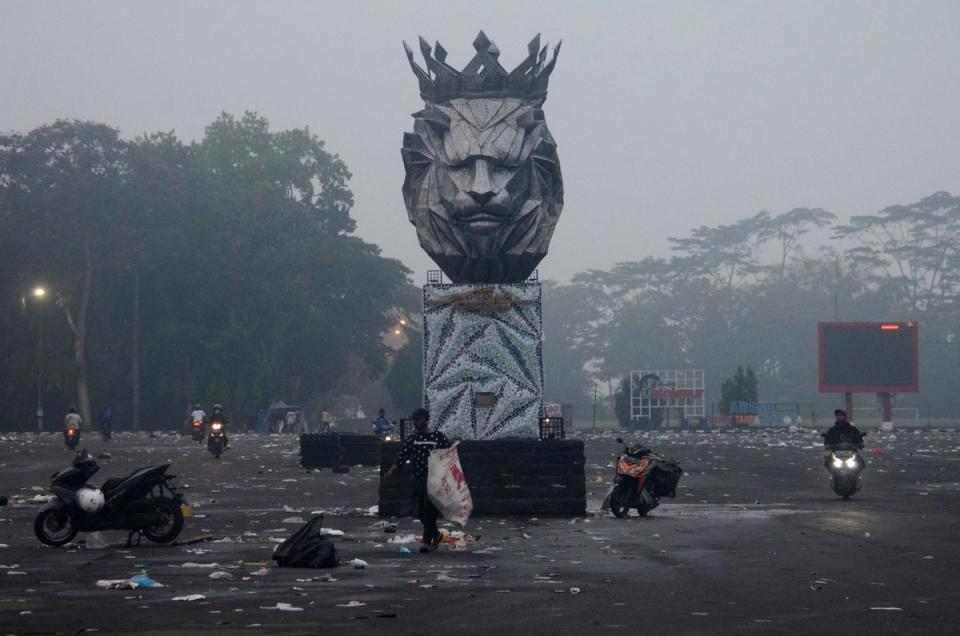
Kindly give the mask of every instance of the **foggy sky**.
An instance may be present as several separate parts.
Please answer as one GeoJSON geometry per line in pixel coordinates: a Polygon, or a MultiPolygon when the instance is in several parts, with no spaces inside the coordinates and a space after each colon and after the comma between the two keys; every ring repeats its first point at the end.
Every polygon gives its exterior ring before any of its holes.
{"type": "Polygon", "coordinates": [[[449,52],[448,62],[460,68],[473,56],[472,41],[481,28],[500,47],[502,65],[511,70],[525,55],[527,42],[538,32],[552,45],[564,39],[544,110],[561,155],[566,203],[549,254],[540,267],[541,278],[564,279],[581,270],[669,252],[666,236],[684,236],[691,227],[732,222],[763,209],[778,213],[796,207],[825,207],[843,218],[918,199],[937,190],[960,191],[960,1],[626,2],[427,1],[257,2],[45,2],[0,0],[0,130],[26,131],[60,117],[96,120],[119,127],[126,138],[157,130],[175,130],[183,140],[195,140],[220,112],[259,111],[276,129],[308,126],[350,167],[359,235],[410,266],[419,285],[433,265],[420,249],[402,203],[401,139],[422,103],[400,41],[439,40],[449,52]]]}

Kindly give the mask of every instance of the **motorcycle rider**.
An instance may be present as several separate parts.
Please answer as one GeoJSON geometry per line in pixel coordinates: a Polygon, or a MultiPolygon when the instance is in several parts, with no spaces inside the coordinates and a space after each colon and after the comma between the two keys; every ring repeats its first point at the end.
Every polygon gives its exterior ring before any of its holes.
{"type": "Polygon", "coordinates": [[[70,428],[74,428],[79,432],[81,431],[82,419],[77,410],[76,407],[70,407],[63,423],[64,433],[70,428]]]}
{"type": "MultiPolygon", "coordinates": [[[[831,450],[836,446],[848,443],[853,445],[860,449],[864,447],[863,440],[863,435],[847,418],[847,413],[842,409],[836,409],[834,412],[836,419],[834,425],[824,435],[824,448],[831,450]]],[[[824,459],[824,466],[830,469],[831,455],[828,451],[824,459]]]]}
{"type": "Polygon", "coordinates": [[[228,438],[226,432],[228,421],[225,415],[224,415],[222,406],[218,403],[213,406],[211,414],[209,418],[209,423],[220,422],[222,425],[224,444],[224,448],[229,447],[228,438]]]}
{"type": "Polygon", "coordinates": [[[112,433],[112,411],[109,406],[105,406],[101,411],[99,417],[99,426],[101,433],[105,439],[109,439],[112,433]]]}
{"type": "Polygon", "coordinates": [[[385,410],[381,407],[378,411],[378,417],[373,423],[375,434],[382,438],[391,434],[394,429],[394,425],[392,421],[385,416],[385,410]]]}
{"type": "Polygon", "coordinates": [[[190,424],[196,421],[205,422],[206,414],[199,403],[194,405],[194,406],[190,416],[190,424]]]}
{"type": "Polygon", "coordinates": [[[863,435],[847,418],[847,413],[842,409],[836,409],[834,412],[836,419],[834,425],[824,436],[824,445],[828,448],[839,444],[848,443],[855,445],[859,448],[863,448],[863,435]]]}
{"type": "Polygon", "coordinates": [[[390,479],[409,459],[414,473],[413,497],[416,505],[416,511],[424,527],[420,552],[427,553],[437,550],[441,537],[437,525],[438,510],[428,497],[427,484],[429,451],[440,448],[450,448],[450,443],[444,434],[429,427],[429,411],[423,408],[416,408],[410,416],[414,423],[415,431],[406,437],[401,452],[394,463],[384,475],[384,479],[390,479]]]}
{"type": "Polygon", "coordinates": [[[326,408],[322,408],[321,417],[320,431],[323,433],[328,433],[333,431],[334,422],[332,414],[328,412],[326,408]]]}

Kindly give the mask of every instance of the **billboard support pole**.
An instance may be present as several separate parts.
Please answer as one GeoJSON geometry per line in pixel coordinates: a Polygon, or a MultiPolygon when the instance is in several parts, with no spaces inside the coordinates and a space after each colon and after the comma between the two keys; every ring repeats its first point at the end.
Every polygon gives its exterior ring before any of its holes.
{"type": "Polygon", "coordinates": [[[891,401],[892,394],[889,392],[881,392],[880,395],[882,406],[882,416],[881,425],[886,431],[887,427],[892,428],[892,414],[891,401]]]}
{"type": "Polygon", "coordinates": [[[847,412],[849,420],[853,421],[854,417],[853,402],[853,392],[844,392],[844,410],[847,412]]]}

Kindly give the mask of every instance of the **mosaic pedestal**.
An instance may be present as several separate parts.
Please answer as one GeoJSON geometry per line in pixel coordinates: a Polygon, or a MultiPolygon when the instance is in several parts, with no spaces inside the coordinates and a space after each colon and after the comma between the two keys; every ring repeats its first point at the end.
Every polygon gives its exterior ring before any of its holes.
{"type": "Polygon", "coordinates": [[[452,439],[471,440],[487,440],[511,438],[538,439],[539,433],[538,420],[543,400],[542,320],[541,289],[539,282],[483,285],[427,284],[423,289],[424,341],[424,404],[431,411],[431,424],[452,439]]]}

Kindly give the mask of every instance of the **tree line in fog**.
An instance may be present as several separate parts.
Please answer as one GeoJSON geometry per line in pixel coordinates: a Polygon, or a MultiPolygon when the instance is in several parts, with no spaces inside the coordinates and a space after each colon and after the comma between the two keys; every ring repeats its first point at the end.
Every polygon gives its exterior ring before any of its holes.
{"type": "MultiPolygon", "coordinates": [[[[208,126],[201,140],[187,144],[170,132],[124,140],[110,125],[62,120],[29,132],[0,136],[0,429],[32,429],[40,369],[48,421],[56,428],[67,406],[78,406],[87,422],[103,405],[112,407],[122,427],[174,428],[180,425],[188,404],[222,402],[235,417],[247,417],[279,397],[314,411],[344,404],[390,405],[399,413],[419,404],[421,387],[420,337],[411,327],[407,346],[394,353],[383,343],[398,314],[419,311],[419,293],[403,265],[355,235],[348,167],[307,129],[272,131],[266,119],[250,112],[238,118],[225,113],[208,126]],[[31,293],[38,285],[49,291],[42,300],[31,293]]],[[[721,383],[741,365],[755,370],[761,400],[805,403],[817,400],[817,321],[915,320],[920,322],[922,397],[901,396],[901,402],[955,403],[953,375],[960,366],[957,333],[960,322],[960,198],[939,191],[918,201],[843,220],[821,208],[797,208],[781,213],[760,212],[732,224],[695,228],[685,237],[667,238],[673,256],[649,258],[579,273],[568,284],[544,283],[544,352],[546,400],[574,404],[581,423],[599,394],[601,415],[609,418],[611,401],[603,399],[632,368],[705,368],[709,400],[719,401],[721,383]]]]}

